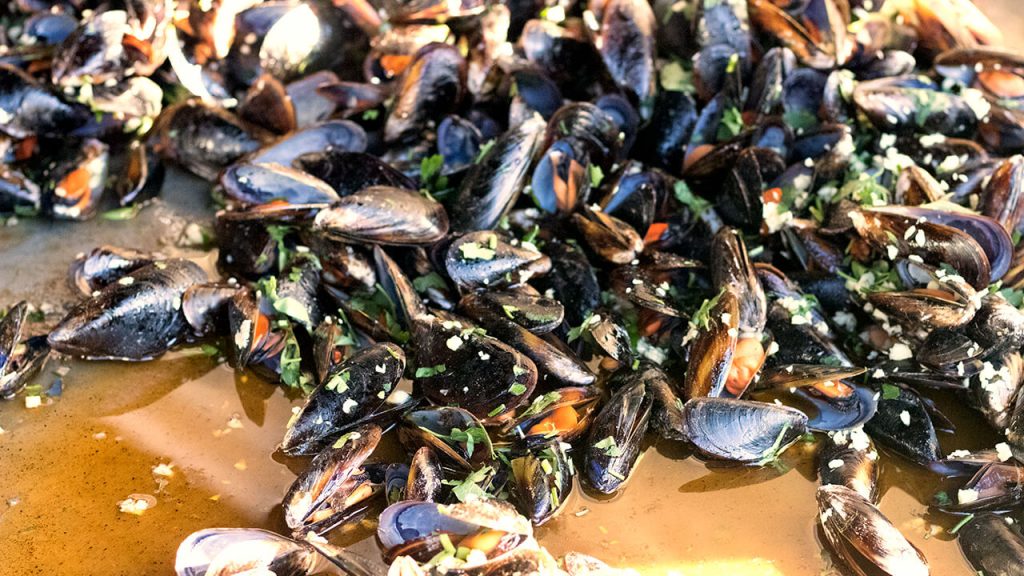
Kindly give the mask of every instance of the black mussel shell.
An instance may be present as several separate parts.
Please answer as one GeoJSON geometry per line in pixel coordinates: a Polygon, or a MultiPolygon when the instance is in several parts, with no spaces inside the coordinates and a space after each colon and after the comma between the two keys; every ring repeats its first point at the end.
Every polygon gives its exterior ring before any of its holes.
{"type": "Polygon", "coordinates": [[[427,198],[412,190],[382,186],[373,186],[344,197],[329,208],[318,212],[313,227],[329,238],[342,241],[352,241],[391,245],[408,245],[431,244],[447,235],[449,223],[444,207],[435,200],[427,198]]]}
{"type": "Polygon", "coordinates": [[[528,451],[525,455],[512,459],[510,463],[512,471],[515,500],[520,511],[535,525],[542,525],[556,515],[566,504],[573,488],[574,469],[571,461],[560,443],[554,442],[528,451]]]}
{"type": "Polygon", "coordinates": [[[878,407],[874,417],[866,423],[865,430],[878,442],[912,461],[922,464],[928,464],[940,458],[939,447],[934,426],[925,404],[917,394],[905,388],[897,387],[898,395],[889,399],[884,394],[878,401],[878,407]]]}
{"type": "Polygon", "coordinates": [[[684,432],[689,441],[708,457],[755,464],[773,460],[784,450],[800,438],[807,431],[807,418],[803,413],[788,407],[759,402],[722,398],[693,398],[684,405],[684,432]]]}
{"type": "Polygon", "coordinates": [[[340,150],[313,152],[297,157],[294,163],[297,167],[327,183],[342,197],[351,195],[369,187],[382,186],[415,190],[417,187],[414,181],[375,156],[363,152],[340,150]]]}
{"type": "Polygon", "coordinates": [[[464,320],[432,318],[415,330],[417,372],[416,381],[428,399],[440,405],[459,406],[479,417],[493,417],[510,412],[528,400],[538,379],[537,367],[529,358],[508,345],[483,333],[481,329],[464,320]]]}
{"type": "Polygon", "coordinates": [[[448,275],[459,287],[470,289],[496,287],[525,283],[536,275],[543,275],[550,270],[551,260],[533,246],[513,245],[497,232],[482,231],[467,234],[453,241],[447,251],[445,262],[448,275]]]}
{"type": "Polygon", "coordinates": [[[958,531],[957,542],[966,560],[978,574],[997,574],[1007,576],[1019,576],[1024,573],[1024,539],[1017,528],[1009,522],[1010,518],[994,514],[978,514],[971,519],[958,531]]]}
{"type": "Polygon", "coordinates": [[[290,134],[259,150],[247,158],[249,162],[259,164],[278,164],[286,166],[296,166],[326,181],[337,189],[334,182],[323,174],[309,169],[296,159],[308,154],[312,155],[351,152],[357,153],[365,151],[367,144],[367,136],[362,127],[348,120],[330,120],[290,134]]]}
{"type": "Polygon", "coordinates": [[[326,532],[354,515],[357,507],[365,507],[366,494],[355,494],[370,482],[361,467],[379,443],[382,432],[380,428],[373,424],[357,428],[341,436],[313,459],[308,468],[297,477],[284,497],[282,505],[287,525],[298,534],[304,534],[309,530],[319,533],[326,532]]]}
{"type": "Polygon", "coordinates": [[[405,353],[395,344],[385,343],[361,349],[328,373],[323,382],[307,399],[306,403],[289,424],[281,447],[284,452],[290,454],[312,454],[361,423],[383,415],[392,407],[387,401],[405,370],[405,353]]]}
{"type": "Polygon", "coordinates": [[[278,200],[293,204],[331,204],[340,198],[327,183],[300,170],[278,164],[261,164],[237,163],[224,170],[220,177],[220,183],[229,198],[243,204],[263,204],[278,200]]]}
{"type": "Polygon", "coordinates": [[[601,493],[610,494],[619,490],[629,477],[640,453],[641,444],[647,429],[653,403],[642,381],[635,381],[617,391],[594,417],[584,451],[584,474],[589,484],[601,493]]]}
{"type": "Polygon", "coordinates": [[[186,260],[171,259],[159,261],[129,273],[72,308],[67,315],[49,335],[50,346],[57,352],[86,358],[132,360],[146,360],[162,354],[188,334],[188,324],[181,310],[183,292],[192,285],[207,281],[207,275],[198,265],[186,260]]]}
{"type": "Polygon", "coordinates": [[[68,279],[72,288],[83,295],[89,296],[127,274],[151,263],[160,256],[134,250],[110,246],[100,246],[87,253],[79,254],[71,264],[68,275],[68,279]]]}
{"type": "Polygon", "coordinates": [[[0,398],[6,398],[20,391],[45,364],[50,348],[45,337],[27,337],[25,324],[29,313],[27,303],[23,301],[10,308],[0,322],[0,398]]]}
{"type": "Polygon", "coordinates": [[[842,485],[827,485],[818,488],[816,496],[819,510],[819,523],[832,550],[857,574],[884,574],[914,576],[927,576],[929,572],[928,564],[921,552],[908,541],[871,502],[853,490],[842,485]]]}
{"type": "Polygon", "coordinates": [[[543,119],[533,117],[498,137],[494,143],[470,169],[461,184],[452,206],[451,218],[453,230],[460,231],[488,230],[494,228],[515,203],[529,177],[529,170],[541,142],[544,126],[543,119]]]}

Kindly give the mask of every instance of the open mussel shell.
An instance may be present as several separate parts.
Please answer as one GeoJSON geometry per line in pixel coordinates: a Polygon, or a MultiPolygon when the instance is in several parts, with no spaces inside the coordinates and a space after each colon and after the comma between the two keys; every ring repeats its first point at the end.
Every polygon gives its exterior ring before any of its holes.
{"type": "Polygon", "coordinates": [[[807,431],[807,417],[799,411],[788,407],[752,401],[722,398],[693,398],[683,406],[684,432],[689,441],[702,453],[710,457],[744,463],[756,464],[773,459],[807,431]]]}
{"type": "Polygon", "coordinates": [[[318,212],[313,227],[329,238],[339,240],[391,245],[411,245],[430,244],[441,239],[447,234],[449,223],[444,207],[433,199],[427,198],[412,190],[382,186],[373,186],[344,197],[329,208],[318,212]]]}
{"type": "Polygon", "coordinates": [[[999,293],[983,295],[980,307],[971,322],[966,328],[966,334],[988,351],[1003,350],[1013,350],[1021,347],[1024,342],[1024,314],[1008,302],[999,293]]]}
{"type": "Polygon", "coordinates": [[[44,365],[50,349],[45,337],[27,337],[25,326],[29,311],[27,303],[23,301],[10,308],[0,322],[0,398],[7,398],[23,389],[29,381],[44,365]]]}
{"type": "Polygon", "coordinates": [[[290,454],[313,454],[359,424],[394,413],[401,407],[389,404],[389,398],[405,369],[405,354],[401,348],[391,343],[382,343],[361,349],[339,365],[328,372],[323,382],[308,397],[306,403],[290,422],[281,447],[284,452],[290,454]]]}
{"type": "Polygon", "coordinates": [[[971,393],[973,403],[994,429],[1001,430],[1007,428],[1021,385],[1024,380],[1024,361],[1018,352],[1009,352],[989,359],[983,362],[980,371],[970,377],[969,389],[971,393]]]}
{"type": "Polygon", "coordinates": [[[236,285],[224,283],[203,283],[194,285],[185,290],[182,297],[182,311],[194,334],[200,337],[228,333],[228,304],[241,289],[236,285]]]}
{"type": "Polygon", "coordinates": [[[536,526],[542,525],[556,515],[566,504],[573,488],[574,469],[572,462],[558,441],[530,449],[525,455],[512,459],[510,465],[512,470],[514,495],[518,508],[536,526]]]}
{"type": "Polygon", "coordinates": [[[923,401],[916,393],[901,387],[897,387],[898,394],[893,397],[879,397],[876,414],[865,424],[865,430],[879,443],[912,461],[922,464],[928,464],[940,458],[938,441],[932,420],[923,401]]]}
{"type": "MultiPolygon", "coordinates": [[[[896,207],[861,209],[850,214],[853,223],[861,237],[877,250],[892,252],[901,257],[916,256],[922,258],[924,262],[935,266],[949,264],[976,289],[981,290],[988,286],[991,276],[991,265],[985,250],[977,240],[952,222],[944,225],[931,211],[918,208],[896,207]]],[[[992,220],[994,225],[993,230],[1000,227],[992,220]]]]}
{"type": "Polygon", "coordinates": [[[616,493],[628,479],[640,454],[641,444],[648,427],[652,406],[652,401],[643,382],[638,380],[620,388],[601,408],[593,419],[584,450],[584,475],[590,486],[603,494],[616,493]]]}
{"type": "Polygon", "coordinates": [[[87,107],[76,103],[67,103],[47,87],[41,84],[22,70],[6,64],[0,64],[0,111],[5,119],[1,131],[14,138],[19,139],[37,135],[64,137],[87,123],[91,115],[87,107]]]}
{"type": "Polygon", "coordinates": [[[426,397],[437,404],[459,406],[468,410],[478,417],[495,417],[510,412],[528,400],[538,380],[538,369],[532,360],[507,344],[487,335],[466,320],[432,318],[419,328],[414,336],[417,343],[416,361],[420,375],[415,379],[426,397]]]}
{"type": "Polygon", "coordinates": [[[402,417],[399,429],[399,440],[409,449],[427,446],[435,450],[439,457],[468,470],[476,469],[492,458],[493,448],[490,438],[480,420],[466,410],[453,407],[430,407],[409,412],[402,417]],[[461,432],[452,434],[456,429],[461,432]]]}
{"type": "Polygon", "coordinates": [[[711,268],[713,285],[717,288],[724,288],[736,294],[739,311],[739,329],[743,332],[760,333],[765,326],[767,314],[767,304],[764,291],[748,255],[742,236],[738,231],[724,226],[713,238],[711,248],[711,256],[713,264],[711,268]]]}
{"type": "Polygon", "coordinates": [[[869,436],[860,427],[849,430],[833,432],[824,437],[818,454],[819,464],[818,468],[821,485],[843,485],[853,490],[874,504],[878,498],[878,481],[879,473],[878,454],[869,436]]]}
{"type": "Polygon", "coordinates": [[[425,502],[403,501],[388,507],[380,515],[377,532],[379,543],[388,553],[406,544],[443,533],[458,536],[465,536],[484,530],[500,532],[523,539],[531,537],[533,530],[529,520],[519,515],[510,503],[492,499],[479,499],[470,502],[447,505],[425,502]]]}
{"type": "Polygon", "coordinates": [[[926,559],[889,521],[871,502],[853,490],[842,485],[828,485],[819,487],[816,495],[818,504],[820,525],[831,548],[844,563],[857,574],[862,575],[883,573],[894,576],[928,576],[929,568],[926,559]]]}
{"type": "Polygon", "coordinates": [[[708,313],[708,321],[706,326],[699,329],[695,338],[690,347],[689,356],[691,360],[687,368],[683,386],[686,398],[698,398],[708,396],[720,396],[724,391],[737,343],[740,316],[739,311],[739,302],[733,290],[724,289],[708,313]]]}
{"type": "Polygon", "coordinates": [[[163,187],[166,171],[164,164],[158,156],[146,145],[140,141],[133,141],[128,148],[126,163],[121,176],[116,181],[114,188],[118,196],[120,206],[136,205],[152,199],[158,196],[163,187]]]}
{"type": "Polygon", "coordinates": [[[510,243],[497,232],[487,231],[479,231],[464,235],[452,242],[445,257],[445,264],[448,275],[459,287],[471,289],[475,288],[498,287],[510,284],[523,284],[535,275],[542,275],[551,270],[551,260],[531,245],[527,247],[510,243]]]}
{"type": "Polygon", "coordinates": [[[181,310],[183,292],[191,286],[207,281],[207,275],[197,264],[186,260],[170,259],[158,261],[129,273],[72,308],[67,315],[49,335],[49,344],[57,352],[81,357],[99,359],[143,360],[150,359],[165,352],[188,333],[188,324],[181,310]]]}
{"type": "Polygon", "coordinates": [[[956,502],[941,507],[949,511],[968,513],[980,511],[1002,511],[1015,509],[1024,499],[1024,469],[1013,460],[1002,462],[997,459],[981,466],[969,480],[957,492],[956,502]]]}
{"type": "Polygon", "coordinates": [[[876,292],[867,295],[868,301],[882,312],[900,322],[928,328],[945,328],[963,326],[972,319],[976,310],[971,301],[960,298],[955,293],[943,290],[921,289],[913,289],[906,291],[896,291],[876,292]]]}
{"type": "Polygon", "coordinates": [[[587,431],[601,396],[600,391],[593,386],[559,388],[538,396],[506,426],[504,433],[514,438],[521,439],[528,445],[542,444],[556,438],[563,442],[573,442],[587,431]]]}
{"type": "Polygon", "coordinates": [[[269,572],[279,576],[304,576],[315,566],[317,555],[313,547],[304,542],[296,541],[265,530],[250,528],[210,528],[191,533],[178,547],[175,562],[176,576],[229,576],[264,572],[269,572]]]}
{"type": "Polygon", "coordinates": [[[288,134],[296,129],[296,118],[294,106],[282,82],[268,74],[263,74],[250,86],[243,100],[238,107],[238,115],[247,121],[260,126],[276,134],[288,134]]]}
{"type": "Polygon", "coordinates": [[[71,286],[83,295],[90,296],[97,290],[101,289],[126,274],[152,263],[159,256],[130,249],[126,249],[112,246],[100,246],[87,253],[83,253],[77,256],[70,266],[68,275],[71,286]]]}
{"type": "Polygon", "coordinates": [[[587,244],[596,254],[605,260],[614,264],[626,264],[632,262],[644,248],[643,238],[628,224],[620,219],[600,211],[594,211],[589,208],[584,208],[582,212],[573,214],[573,220],[587,244]]]}
{"type": "Polygon", "coordinates": [[[513,322],[535,334],[549,333],[561,325],[564,318],[564,307],[557,300],[520,291],[484,290],[465,294],[458,306],[471,316],[478,317],[486,312],[505,316],[513,322]]]}
{"type": "Polygon", "coordinates": [[[978,574],[1008,576],[1019,576],[1024,573],[1024,539],[1016,525],[1010,522],[1011,518],[995,514],[986,513],[976,515],[960,528],[957,534],[957,542],[964,557],[970,565],[978,574]]]}
{"type": "Polygon", "coordinates": [[[310,530],[319,533],[328,531],[365,508],[366,500],[383,487],[383,477],[374,483],[362,468],[363,463],[375,449],[380,440],[382,432],[378,426],[372,424],[355,429],[343,435],[312,460],[308,468],[298,476],[285,495],[282,504],[287,525],[297,534],[303,534],[310,530]]]}
{"type": "Polygon", "coordinates": [[[846,380],[865,373],[864,368],[820,365],[791,364],[774,367],[763,371],[756,386],[760,389],[771,389],[779,391],[791,399],[793,404],[808,415],[808,429],[821,431],[845,430],[863,425],[874,416],[877,408],[876,392],[872,389],[846,380]]]}
{"type": "Polygon", "coordinates": [[[91,218],[98,209],[107,185],[110,158],[108,145],[97,140],[89,139],[82,141],[73,139],[67,142],[55,143],[51,149],[52,156],[46,156],[37,160],[45,163],[41,175],[41,181],[46,183],[43,187],[44,207],[48,207],[53,217],[62,219],[83,220],[91,218]]]}

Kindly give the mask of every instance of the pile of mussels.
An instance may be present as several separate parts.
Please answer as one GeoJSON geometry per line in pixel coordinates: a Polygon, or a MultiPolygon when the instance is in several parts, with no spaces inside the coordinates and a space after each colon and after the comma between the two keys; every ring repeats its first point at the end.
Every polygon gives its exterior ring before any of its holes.
{"type": "Polygon", "coordinates": [[[219,280],[191,261],[104,245],[78,257],[69,279],[82,298],[48,335],[32,335],[27,304],[11,306],[0,324],[0,396],[14,396],[54,353],[86,359],[151,360],[177,346],[220,343],[231,364],[307,395],[278,447],[286,456],[314,456],[283,499],[288,536],[241,528],[203,530],[184,539],[177,556],[178,575],[305,574],[324,568],[359,575],[380,571],[321,536],[380,507],[377,538],[392,574],[586,574],[612,570],[596,559],[574,554],[556,562],[536,541],[532,529],[559,514],[577,484],[606,495],[624,489],[646,441],[656,437],[688,445],[703,459],[763,467],[809,434],[820,446],[819,528],[836,559],[855,574],[927,575],[928,561],[878,510],[878,448],[953,481],[955,497],[935,498],[934,509],[965,518],[955,531],[966,559],[979,574],[1018,574],[1024,554],[1024,537],[1004,515],[1024,501],[1024,313],[1024,246],[1024,96],[1024,57],[999,48],[1000,33],[968,0],[504,0],[6,0],[0,38],[0,213],[83,220],[116,203],[126,218],[159,194],[167,162],[212,183],[219,280]],[[1005,441],[987,451],[941,453],[936,434],[952,425],[921,390],[944,389],[973,405],[1005,441]],[[407,449],[409,461],[383,462],[372,453],[389,432],[407,449]]]}

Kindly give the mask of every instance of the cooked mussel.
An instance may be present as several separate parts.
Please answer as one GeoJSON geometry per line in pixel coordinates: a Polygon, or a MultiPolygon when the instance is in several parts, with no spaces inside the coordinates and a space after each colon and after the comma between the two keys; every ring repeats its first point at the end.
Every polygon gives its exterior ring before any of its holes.
{"type": "Polygon", "coordinates": [[[147,360],[162,354],[188,335],[188,324],[181,310],[182,295],[190,286],[207,281],[206,273],[196,264],[185,259],[160,260],[131,272],[73,307],[48,336],[49,345],[57,352],[86,358],[127,360],[132,361],[147,360]]]}
{"type": "Polygon", "coordinates": [[[45,337],[28,337],[25,324],[28,318],[29,310],[27,303],[22,301],[7,310],[5,315],[0,321],[0,398],[8,398],[23,389],[35,374],[39,372],[45,363],[50,349],[45,337]]]}
{"type": "Polygon", "coordinates": [[[175,570],[178,576],[226,576],[250,574],[256,571],[268,571],[281,576],[305,576],[314,566],[317,558],[315,549],[307,543],[289,539],[269,531],[251,528],[212,528],[198,531],[190,535],[179,545],[175,561],[175,570]]]}
{"type": "Polygon", "coordinates": [[[362,465],[379,443],[382,432],[380,428],[373,424],[357,428],[341,436],[313,459],[308,468],[298,476],[284,497],[283,504],[286,523],[296,534],[304,534],[308,531],[323,533],[347,521],[365,509],[366,501],[379,492],[383,484],[383,478],[374,480],[362,465]]]}
{"type": "Polygon", "coordinates": [[[928,564],[922,553],[908,541],[871,502],[853,490],[842,485],[826,485],[818,488],[817,495],[820,525],[831,548],[850,569],[861,575],[880,573],[892,575],[929,575],[928,564]]]}
{"type": "Polygon", "coordinates": [[[405,353],[395,344],[383,343],[361,349],[343,362],[327,371],[323,382],[308,397],[305,404],[290,422],[281,447],[287,454],[313,454],[361,423],[385,417],[402,409],[401,403],[390,404],[389,399],[405,369],[405,353]]]}
{"type": "Polygon", "coordinates": [[[797,410],[783,406],[752,401],[723,398],[693,398],[683,406],[683,431],[688,440],[703,453],[710,457],[752,464],[762,464],[773,460],[807,431],[807,417],[797,410]]]}

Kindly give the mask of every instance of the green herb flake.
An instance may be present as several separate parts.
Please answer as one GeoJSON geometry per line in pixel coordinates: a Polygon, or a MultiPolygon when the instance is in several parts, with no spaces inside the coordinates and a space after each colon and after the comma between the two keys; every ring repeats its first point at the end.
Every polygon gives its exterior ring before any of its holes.
{"type": "Polygon", "coordinates": [[[588,167],[588,173],[591,187],[595,189],[599,187],[604,178],[604,173],[600,166],[596,164],[590,164],[588,167]]]}
{"type": "Polygon", "coordinates": [[[616,439],[612,436],[608,436],[593,445],[594,449],[602,450],[605,455],[612,458],[616,458],[622,456],[623,452],[621,448],[617,444],[616,439]]]}
{"type": "Polygon", "coordinates": [[[130,205],[124,207],[108,211],[101,214],[101,218],[112,221],[122,221],[134,219],[141,211],[141,205],[130,205]]]}
{"type": "Polygon", "coordinates": [[[717,141],[726,141],[740,134],[744,128],[744,123],[741,112],[737,107],[733,106],[726,109],[723,114],[717,130],[716,137],[717,141]]]}
{"type": "Polygon", "coordinates": [[[446,290],[448,286],[444,279],[436,272],[432,272],[424,276],[420,276],[414,279],[413,282],[414,289],[419,293],[424,293],[431,289],[446,290]]]}
{"type": "Polygon", "coordinates": [[[726,290],[723,288],[712,298],[704,300],[698,309],[691,318],[690,323],[705,330],[709,328],[711,311],[716,307],[721,297],[726,290]]]}
{"type": "Polygon", "coordinates": [[[479,469],[472,472],[461,481],[455,480],[446,480],[442,481],[443,484],[452,487],[452,494],[461,502],[465,502],[488,498],[488,495],[481,486],[484,483],[494,474],[494,468],[490,466],[484,466],[479,469]]]}
{"type": "Polygon", "coordinates": [[[482,246],[482,245],[476,242],[467,242],[460,245],[459,249],[462,255],[463,259],[470,260],[493,260],[496,254],[495,250],[491,248],[482,246]]]}
{"type": "Polygon", "coordinates": [[[446,368],[445,364],[440,364],[430,367],[418,367],[415,373],[415,378],[429,378],[445,372],[446,368]]]}
{"type": "Polygon", "coordinates": [[[584,319],[579,326],[573,327],[569,330],[567,342],[571,343],[583,336],[594,324],[598,323],[601,319],[600,315],[595,314],[592,310],[584,319]]]}
{"type": "Polygon", "coordinates": [[[974,518],[974,514],[969,514],[958,522],[954,527],[949,530],[949,533],[954,535],[974,518]]]}
{"type": "Polygon", "coordinates": [[[560,400],[561,394],[557,391],[552,391],[541,396],[534,398],[531,404],[519,417],[523,418],[539,414],[547,408],[560,400]]]}
{"type": "Polygon", "coordinates": [[[673,187],[675,198],[692,212],[694,216],[699,217],[711,208],[711,203],[705,199],[695,194],[685,182],[681,180],[677,180],[673,187]]]}
{"type": "Polygon", "coordinates": [[[900,398],[900,387],[890,384],[882,384],[882,398],[886,400],[891,400],[900,398]]]}
{"type": "Polygon", "coordinates": [[[693,80],[693,72],[685,67],[683,62],[679,60],[674,60],[662,66],[659,72],[659,80],[663,90],[681,92],[691,94],[695,93],[696,89],[693,80]]]}
{"type": "Polygon", "coordinates": [[[482,145],[481,146],[473,163],[479,163],[489,154],[495,143],[495,139],[491,139],[482,145]]]}
{"type": "Polygon", "coordinates": [[[350,380],[351,376],[350,372],[347,370],[334,374],[329,378],[325,384],[325,388],[340,394],[346,392],[349,388],[348,384],[350,380]]]}

